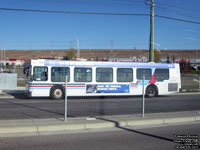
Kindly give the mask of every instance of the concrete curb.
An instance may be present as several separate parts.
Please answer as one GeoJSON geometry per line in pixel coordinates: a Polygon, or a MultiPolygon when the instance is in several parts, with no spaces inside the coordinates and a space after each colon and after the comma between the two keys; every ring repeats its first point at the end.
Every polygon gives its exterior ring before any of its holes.
{"type": "Polygon", "coordinates": [[[181,93],[184,92],[182,93],[186,93],[189,92],[187,93],[194,92],[200,92],[200,89],[182,89],[181,93]]]}
{"type": "Polygon", "coordinates": [[[136,120],[138,121],[132,120],[128,121],[128,126],[132,126],[147,125],[153,125],[160,124],[164,124],[164,120],[162,119],[148,119],[146,120],[136,120]]]}
{"type": "Polygon", "coordinates": [[[69,121],[65,123],[64,121],[53,119],[52,121],[51,119],[47,120],[43,119],[39,120],[20,120],[13,121],[15,120],[7,121],[0,121],[0,137],[3,136],[11,134],[32,133],[52,132],[59,131],[83,130],[95,129],[108,128],[116,128],[132,126],[132,127],[150,125],[154,125],[169,124],[176,123],[189,122],[200,121],[200,114],[197,110],[197,112],[191,112],[179,113],[176,117],[171,117],[172,113],[161,115],[163,114],[159,114],[149,115],[144,118],[128,116],[123,116],[113,117],[113,116],[105,118],[99,118],[91,120],[87,120],[86,118],[81,118],[69,119],[69,121]],[[180,116],[184,114],[184,117],[180,116]]]}
{"type": "Polygon", "coordinates": [[[0,92],[0,99],[14,99],[14,96],[7,94],[2,92],[1,94],[0,92]]]}
{"type": "Polygon", "coordinates": [[[171,118],[163,119],[163,123],[167,123],[167,124],[171,123],[175,123],[186,122],[196,121],[196,117],[195,116],[193,117],[188,117],[180,118],[182,117],[175,118],[171,118]]]}

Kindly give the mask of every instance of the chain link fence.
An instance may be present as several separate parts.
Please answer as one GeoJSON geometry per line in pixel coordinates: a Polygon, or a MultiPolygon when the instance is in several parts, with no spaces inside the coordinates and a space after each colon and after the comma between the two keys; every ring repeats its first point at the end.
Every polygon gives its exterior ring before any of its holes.
{"type": "MultiPolygon", "coordinates": [[[[26,80],[22,73],[22,70],[16,70],[18,75],[17,82],[17,90],[3,90],[4,96],[0,95],[0,120],[31,119],[48,119],[46,118],[63,119],[64,117],[64,113],[65,109],[64,104],[64,99],[58,100],[54,100],[48,97],[39,98],[29,98],[25,90],[26,80]]],[[[142,96],[100,96],[78,97],[74,96],[72,97],[68,97],[68,117],[74,117],[72,118],[81,117],[93,117],[115,115],[135,115],[142,116],[142,96]]],[[[170,96],[160,96],[153,98],[145,98],[145,113],[152,113],[169,112],[168,108],[164,107],[169,103],[170,96]]],[[[199,91],[200,87],[200,77],[198,74],[194,75],[184,74],[186,75],[182,75],[181,82],[182,80],[182,91],[188,92],[193,91],[199,91]]],[[[171,111],[184,111],[186,108],[180,108],[176,107],[171,111]]]]}
{"type": "Polygon", "coordinates": [[[196,92],[200,91],[200,74],[182,74],[181,78],[182,90],[184,92],[196,92]]]}

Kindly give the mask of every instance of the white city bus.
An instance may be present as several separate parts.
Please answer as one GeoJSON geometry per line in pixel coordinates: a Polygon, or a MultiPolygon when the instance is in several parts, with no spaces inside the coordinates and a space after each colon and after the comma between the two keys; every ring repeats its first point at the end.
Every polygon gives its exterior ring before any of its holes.
{"type": "Polygon", "coordinates": [[[26,87],[28,92],[31,97],[50,97],[54,99],[60,99],[64,97],[65,93],[65,86],[66,74],[67,76],[67,96],[95,96],[124,95],[142,95],[142,87],[143,75],[145,78],[145,94],[149,97],[153,97],[159,95],[164,95],[177,92],[181,89],[181,84],[179,64],[144,63],[124,62],[109,62],[87,61],[75,61],[55,60],[51,60],[40,59],[36,60],[31,60],[27,74],[27,83],[26,87]]]}

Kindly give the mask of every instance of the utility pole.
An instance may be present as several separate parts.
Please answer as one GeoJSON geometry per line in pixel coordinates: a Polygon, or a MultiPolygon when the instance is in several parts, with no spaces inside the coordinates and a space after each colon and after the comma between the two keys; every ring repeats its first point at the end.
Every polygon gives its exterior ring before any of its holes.
{"type": "Polygon", "coordinates": [[[32,41],[30,39],[29,44],[29,50],[33,49],[32,48],[32,41]]]}
{"type": "Polygon", "coordinates": [[[90,51],[91,54],[92,45],[92,41],[89,41],[90,51]]]}
{"type": "Polygon", "coordinates": [[[111,54],[113,51],[113,40],[111,40],[111,54]]]}
{"type": "Polygon", "coordinates": [[[4,61],[6,58],[6,53],[4,45],[3,47],[3,55],[4,61]]]}
{"type": "Polygon", "coordinates": [[[80,54],[79,43],[79,39],[77,39],[77,59],[80,59],[80,54]]]}
{"type": "Polygon", "coordinates": [[[51,41],[51,55],[52,57],[53,49],[53,43],[55,42],[51,41]]]}
{"type": "Polygon", "coordinates": [[[69,49],[74,49],[75,45],[74,47],[75,44],[73,43],[75,42],[70,40],[69,43],[69,49]]]}
{"type": "Polygon", "coordinates": [[[149,62],[154,62],[154,0],[151,0],[151,4],[150,15],[150,42],[149,57],[149,62]]]}

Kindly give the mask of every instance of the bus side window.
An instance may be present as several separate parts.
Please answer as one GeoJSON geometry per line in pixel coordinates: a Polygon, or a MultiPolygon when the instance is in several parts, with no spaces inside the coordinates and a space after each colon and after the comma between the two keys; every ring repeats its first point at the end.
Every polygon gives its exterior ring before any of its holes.
{"type": "Polygon", "coordinates": [[[117,82],[133,82],[133,69],[131,68],[118,68],[117,71],[117,82]]]}
{"type": "Polygon", "coordinates": [[[113,69],[111,68],[96,68],[96,81],[99,82],[113,82],[113,69]]]}
{"type": "Polygon", "coordinates": [[[86,68],[76,67],[74,70],[74,81],[77,82],[92,82],[92,68],[86,68]]]}
{"type": "Polygon", "coordinates": [[[138,80],[142,80],[144,75],[145,79],[146,80],[151,80],[152,76],[152,70],[149,68],[137,68],[137,78],[138,80]]]}
{"type": "Polygon", "coordinates": [[[156,69],[155,72],[155,79],[159,81],[168,80],[169,80],[169,69],[156,69]]]}
{"type": "Polygon", "coordinates": [[[65,82],[66,78],[66,74],[67,76],[68,83],[70,80],[70,68],[68,67],[52,67],[51,70],[51,81],[54,82],[65,82]]]}

